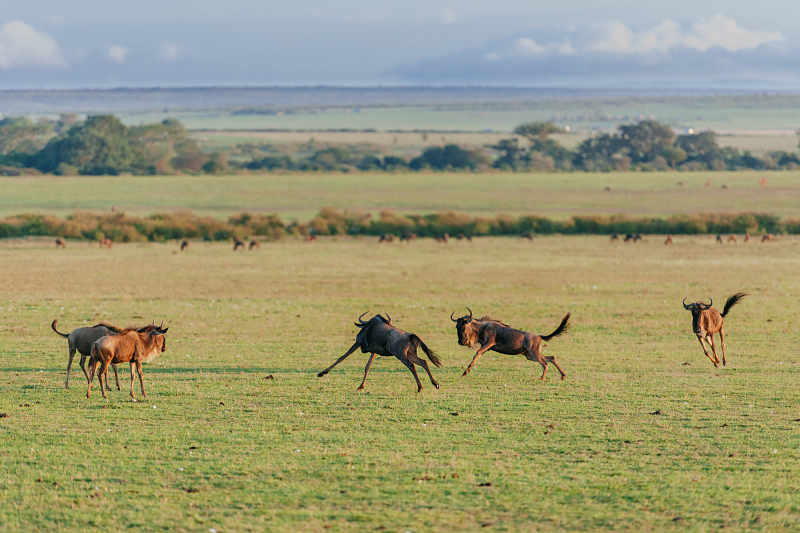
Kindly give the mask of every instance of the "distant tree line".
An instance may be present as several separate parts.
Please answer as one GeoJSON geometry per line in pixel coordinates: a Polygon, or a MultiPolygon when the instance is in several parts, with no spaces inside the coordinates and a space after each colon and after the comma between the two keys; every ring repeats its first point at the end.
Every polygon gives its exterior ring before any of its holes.
{"type": "Polygon", "coordinates": [[[111,175],[122,174],[218,173],[241,170],[260,171],[342,172],[361,171],[475,171],[493,169],[505,171],[611,171],[789,169],[800,167],[800,153],[775,150],[759,156],[730,147],[721,147],[712,131],[676,135],[669,126],[652,120],[619,126],[616,132],[597,134],[586,139],[573,149],[567,148],[551,137],[561,129],[549,122],[526,123],[515,128],[513,136],[481,149],[471,149],[452,144],[425,148],[418,156],[407,158],[389,154],[369,153],[350,147],[315,147],[309,141],[307,153],[293,157],[280,153],[264,153],[249,145],[239,145],[237,149],[244,158],[234,159],[229,152],[206,153],[178,121],[169,119],[159,123],[128,127],[112,115],[91,116],[79,122],[74,115],[64,115],[57,121],[33,122],[25,118],[0,119],[0,174],[20,174],[27,169],[36,172],[59,174],[111,175]]]}
{"type": "Polygon", "coordinates": [[[287,222],[274,215],[244,213],[221,220],[188,212],[161,214],[139,217],[118,213],[102,214],[78,212],[63,218],[48,215],[26,214],[0,219],[0,238],[16,238],[30,236],[48,236],[87,240],[111,239],[116,242],[154,241],[159,242],[176,239],[199,239],[214,241],[253,237],[274,240],[294,236],[373,236],[391,234],[398,236],[441,237],[445,235],[474,237],[485,236],[523,236],[556,234],[575,235],[588,234],[609,235],[615,233],[665,234],[776,233],[800,234],[800,219],[781,219],[772,215],[756,213],[690,215],[679,215],[663,218],[633,218],[622,216],[579,216],[557,220],[536,216],[518,216],[473,217],[465,214],[448,212],[423,215],[413,214],[403,215],[385,210],[375,217],[370,214],[325,208],[307,223],[287,222]]]}

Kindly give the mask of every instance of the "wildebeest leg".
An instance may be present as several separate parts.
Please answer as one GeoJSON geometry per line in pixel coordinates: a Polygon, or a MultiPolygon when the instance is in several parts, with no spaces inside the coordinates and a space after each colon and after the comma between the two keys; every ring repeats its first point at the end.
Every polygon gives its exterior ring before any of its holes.
{"type": "Polygon", "coordinates": [[[146,397],[145,389],[144,388],[143,381],[142,366],[141,361],[137,360],[136,363],[136,368],[139,379],[142,395],[144,397],[146,397]]]}
{"type": "Polygon", "coordinates": [[[697,335],[698,340],[704,353],[711,361],[714,365],[715,367],[718,366],[714,359],[711,356],[708,352],[701,336],[697,335]]]}
{"type": "Polygon", "coordinates": [[[341,362],[346,358],[359,347],[359,342],[355,342],[347,352],[337,359],[334,363],[324,370],[318,373],[316,376],[321,377],[325,375],[333,368],[341,362]]]}
{"type": "Polygon", "coordinates": [[[409,360],[413,363],[422,366],[428,375],[431,382],[433,386],[437,389],[441,388],[438,383],[432,375],[427,361],[424,359],[416,355],[412,355],[414,356],[409,356],[409,360]]]}
{"type": "Polygon", "coordinates": [[[108,385],[107,381],[107,377],[108,367],[111,361],[102,361],[101,368],[99,369],[98,376],[99,384],[104,398],[107,398],[106,388],[108,385]],[[105,375],[105,383],[103,378],[105,375]]]}
{"type": "Polygon", "coordinates": [[[115,374],[115,378],[117,390],[119,391],[121,390],[119,381],[117,369],[115,364],[111,364],[112,368],[115,374]]]}
{"type": "Polygon", "coordinates": [[[479,358],[487,351],[494,346],[494,342],[490,342],[480,347],[476,352],[472,360],[468,366],[463,372],[462,376],[466,376],[471,370],[476,363],[479,358]]]}
{"type": "Polygon", "coordinates": [[[418,391],[416,392],[421,392],[422,388],[421,382],[419,378],[415,367],[413,363],[406,359],[400,359],[403,363],[411,372],[415,380],[418,387],[418,391]]]}
{"type": "Polygon", "coordinates": [[[81,354],[81,357],[79,363],[84,374],[88,382],[89,376],[87,373],[85,366],[85,361],[89,355],[81,354]]]}
{"type": "Polygon", "coordinates": [[[90,398],[90,395],[96,367],[98,362],[97,360],[91,360],[89,364],[89,372],[87,375],[87,391],[86,395],[87,399],[90,398]]]}
{"type": "MultiPolygon", "coordinates": [[[[75,354],[76,348],[70,344],[69,349],[69,355],[66,378],[65,388],[69,389],[69,383],[71,368],[75,354]]],[[[86,372],[84,368],[84,373],[86,376],[86,372]]],[[[87,378],[88,380],[88,375],[87,378]]]]}
{"type": "Polygon", "coordinates": [[[566,375],[558,364],[556,360],[555,356],[546,356],[546,360],[549,362],[553,363],[561,375],[561,379],[564,380],[566,376],[566,375]]]}
{"type": "Polygon", "coordinates": [[[725,344],[724,335],[724,327],[722,327],[719,332],[720,337],[720,341],[722,353],[722,362],[723,366],[726,366],[725,344]]]}
{"type": "Polygon", "coordinates": [[[364,390],[367,377],[370,367],[376,355],[375,353],[371,353],[370,357],[365,367],[364,373],[364,377],[361,384],[360,385],[357,389],[358,390],[364,390]]]}
{"type": "Polygon", "coordinates": [[[132,360],[130,363],[130,395],[134,402],[135,401],[136,401],[134,390],[135,377],[134,374],[134,364],[135,364],[132,360]]]}
{"type": "Polygon", "coordinates": [[[716,361],[715,366],[717,366],[720,361],[720,360],[716,352],[716,344],[714,339],[714,335],[713,333],[709,335],[713,354],[714,355],[715,363],[716,361]]]}

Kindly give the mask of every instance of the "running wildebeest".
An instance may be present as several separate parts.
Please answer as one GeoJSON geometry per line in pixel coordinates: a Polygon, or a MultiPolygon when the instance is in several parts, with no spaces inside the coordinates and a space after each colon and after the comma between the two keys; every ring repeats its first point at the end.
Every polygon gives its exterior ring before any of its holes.
{"type": "Polygon", "coordinates": [[[762,243],[765,242],[773,241],[774,239],[774,235],[768,233],[763,235],[761,241],[762,243]]]}
{"type": "Polygon", "coordinates": [[[113,241],[109,238],[103,238],[98,241],[99,247],[113,248],[112,247],[113,241]]]}
{"type": "MultiPolygon", "coordinates": [[[[98,339],[104,336],[120,333],[121,329],[110,324],[102,322],[90,327],[80,327],[67,334],[59,332],[56,328],[57,320],[52,320],[51,327],[54,332],[68,340],[69,355],[65,385],[65,388],[69,388],[69,383],[71,367],[76,351],[81,353],[80,366],[88,381],[88,375],[84,364],[86,359],[90,355],[92,344],[98,339]]],[[[113,367],[118,390],[119,390],[119,384],[116,366],[113,367]]]]}
{"type": "Polygon", "coordinates": [[[716,353],[716,347],[713,334],[719,334],[722,350],[722,365],[726,366],[724,334],[724,318],[733,306],[746,296],[746,293],[740,292],[729,297],[726,301],[722,313],[712,307],[713,299],[707,304],[703,302],[685,303],[686,298],[683,299],[683,307],[692,313],[692,328],[700,343],[705,355],[711,360],[715,367],[719,367],[719,358],[716,353]],[[704,340],[712,347],[713,359],[708,352],[704,340]]]}
{"type": "Polygon", "coordinates": [[[244,242],[235,237],[234,238],[234,244],[233,251],[237,251],[240,247],[244,250],[245,246],[244,242]]]}
{"type": "Polygon", "coordinates": [[[379,243],[384,242],[393,242],[394,240],[394,235],[392,234],[381,234],[378,241],[379,243]]]}
{"type": "Polygon", "coordinates": [[[400,237],[400,241],[410,242],[411,241],[416,239],[417,237],[415,233],[403,233],[400,237]]]}
{"type": "Polygon", "coordinates": [[[723,239],[721,234],[717,234],[716,238],[716,242],[719,244],[723,244],[723,239]]]}
{"type": "Polygon", "coordinates": [[[411,372],[418,387],[418,393],[423,389],[414,364],[422,366],[427,373],[433,386],[438,389],[439,385],[432,375],[427,361],[417,356],[417,349],[421,348],[433,364],[438,367],[442,366],[441,359],[415,334],[409,333],[393,326],[389,316],[376,315],[366,322],[362,320],[366,313],[362,313],[355,324],[360,330],[353,345],[329,367],[316,375],[322,377],[357,349],[361,348],[362,353],[370,352],[370,357],[366,365],[362,382],[357,390],[363,390],[370,367],[376,355],[397,357],[411,372]]]}
{"type": "Polygon", "coordinates": [[[529,240],[534,240],[534,236],[532,232],[526,232],[522,234],[521,233],[521,238],[529,240]]]}
{"type": "Polygon", "coordinates": [[[673,240],[671,235],[667,235],[664,244],[668,246],[673,244],[673,240]]]}
{"type": "Polygon", "coordinates": [[[184,251],[187,247],[188,249],[189,244],[188,240],[183,240],[180,245],[180,251],[184,251]]]}
{"type": "Polygon", "coordinates": [[[107,387],[107,370],[109,365],[125,362],[130,363],[130,395],[135,401],[134,386],[134,365],[138,374],[142,396],[147,397],[143,385],[142,362],[150,362],[166,350],[165,335],[169,328],[163,328],[163,321],[160,326],[150,325],[139,329],[127,328],[114,335],[102,337],[92,344],[87,391],[86,397],[90,398],[92,384],[95,373],[99,365],[98,378],[103,396],[107,398],[103,381],[105,377],[107,387]]]}
{"type": "Polygon", "coordinates": [[[474,320],[472,310],[468,308],[469,314],[456,319],[451,312],[451,320],[456,323],[459,345],[468,346],[480,345],[468,367],[464,371],[462,376],[466,376],[471,370],[481,356],[488,350],[510,355],[524,354],[528,360],[537,362],[542,366],[543,372],[540,379],[544,381],[548,363],[553,363],[560,373],[562,381],[566,375],[558,364],[554,356],[543,356],[542,351],[543,341],[548,341],[553,338],[561,335],[567,331],[570,313],[566,314],[557,328],[551,333],[547,335],[538,335],[515,329],[504,323],[486,316],[474,320]]]}
{"type": "Polygon", "coordinates": [[[317,239],[316,235],[312,233],[305,236],[304,240],[307,242],[312,242],[316,240],[317,239]]]}
{"type": "Polygon", "coordinates": [[[435,236],[435,239],[437,242],[446,243],[448,242],[450,237],[448,233],[444,233],[444,234],[435,236]]]}
{"type": "Polygon", "coordinates": [[[259,242],[255,240],[251,240],[249,244],[249,250],[251,251],[254,249],[260,249],[260,244],[259,242]]]}
{"type": "Polygon", "coordinates": [[[60,238],[56,238],[55,240],[55,244],[57,248],[65,248],[65,244],[64,240],[60,238]]]}
{"type": "Polygon", "coordinates": [[[619,235],[618,233],[614,233],[610,236],[610,240],[612,241],[616,241],[619,240],[619,235]]]}

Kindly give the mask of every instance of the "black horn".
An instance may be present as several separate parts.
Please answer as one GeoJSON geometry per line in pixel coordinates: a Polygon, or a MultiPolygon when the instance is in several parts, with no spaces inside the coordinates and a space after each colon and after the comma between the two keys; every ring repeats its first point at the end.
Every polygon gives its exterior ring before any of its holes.
{"type": "Polygon", "coordinates": [[[385,313],[389,324],[391,324],[392,319],[391,318],[389,314],[387,313],[385,313]]]}
{"type": "Polygon", "coordinates": [[[689,307],[685,302],[686,298],[685,297],[682,301],[683,306],[685,309],[689,309],[689,307]]]}
{"type": "Polygon", "coordinates": [[[450,317],[451,321],[456,322],[458,322],[458,320],[453,318],[453,314],[454,314],[452,311],[450,317]]]}
{"type": "Polygon", "coordinates": [[[355,325],[359,327],[362,327],[366,325],[368,323],[363,321],[363,317],[369,312],[365,312],[358,316],[357,322],[354,322],[355,325]]]}
{"type": "Polygon", "coordinates": [[[473,318],[473,314],[472,310],[468,307],[465,308],[469,311],[469,320],[472,320],[473,318]]]}
{"type": "Polygon", "coordinates": [[[708,304],[707,305],[708,309],[709,308],[713,305],[713,300],[711,297],[710,300],[708,304]]]}

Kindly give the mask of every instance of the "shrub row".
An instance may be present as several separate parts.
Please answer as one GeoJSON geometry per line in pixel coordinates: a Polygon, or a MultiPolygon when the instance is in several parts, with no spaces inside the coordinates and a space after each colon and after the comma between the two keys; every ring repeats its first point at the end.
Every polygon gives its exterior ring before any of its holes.
{"type": "Polygon", "coordinates": [[[517,236],[527,234],[596,234],[631,233],[654,234],[783,233],[800,234],[800,219],[781,220],[773,215],[754,213],[679,215],[663,218],[632,218],[624,216],[577,216],[561,221],[538,216],[518,216],[474,217],[464,214],[449,212],[424,215],[402,215],[383,210],[377,217],[363,213],[324,208],[308,224],[286,223],[276,216],[244,213],[230,217],[225,221],[188,212],[183,212],[136,217],[122,213],[100,214],[77,212],[64,218],[38,214],[23,214],[0,219],[0,238],[35,236],[57,236],[75,239],[96,240],[107,237],[117,242],[158,241],[178,239],[229,240],[233,238],[259,237],[270,241],[293,235],[369,235],[394,234],[399,236],[414,234],[420,237],[437,237],[445,234],[475,236],[517,236]]]}

